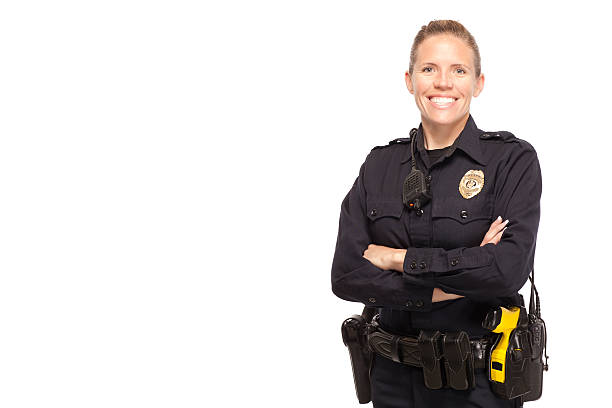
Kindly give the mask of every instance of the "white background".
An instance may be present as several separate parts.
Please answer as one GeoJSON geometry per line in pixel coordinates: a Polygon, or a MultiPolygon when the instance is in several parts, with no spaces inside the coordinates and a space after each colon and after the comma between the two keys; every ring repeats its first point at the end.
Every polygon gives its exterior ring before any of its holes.
{"type": "Polygon", "coordinates": [[[543,177],[542,211],[535,267],[549,338],[550,371],[545,373],[543,397],[527,407],[602,406],[608,402],[608,278],[610,267],[608,200],[612,67],[609,49],[609,15],[594,2],[553,2],[265,1],[188,2],[184,1],[1,2],[0,13],[0,407],[357,407],[348,353],[340,338],[340,323],[362,306],[336,298],[331,292],[330,273],[341,204],[370,148],[407,135],[421,117],[403,82],[413,37],[430,19],[457,19],[473,33],[480,47],[486,87],[470,109],[478,126],[485,130],[508,130],[531,143],[538,151],[543,177]]]}

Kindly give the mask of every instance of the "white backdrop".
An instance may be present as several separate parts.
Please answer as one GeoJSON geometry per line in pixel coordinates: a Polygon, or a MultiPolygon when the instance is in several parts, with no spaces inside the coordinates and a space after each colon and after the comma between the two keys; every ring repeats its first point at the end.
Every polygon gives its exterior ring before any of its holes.
{"type": "MultiPolygon", "coordinates": [[[[608,277],[610,270],[608,190],[609,180],[611,65],[608,16],[597,2],[506,2],[236,1],[108,1],[1,2],[0,24],[0,407],[357,407],[348,354],[339,336],[342,319],[361,311],[361,305],[336,298],[331,292],[330,273],[341,204],[370,148],[406,134],[420,123],[419,113],[403,82],[411,44],[420,26],[434,19],[457,19],[470,30],[480,45],[485,91],[472,101],[472,114],[481,130],[508,130],[531,143],[538,151],[543,177],[542,211],[535,267],[549,338],[550,371],[545,373],[543,397],[529,407],[607,405],[608,277]]],[[[521,292],[528,300],[528,284],[521,292]]]]}

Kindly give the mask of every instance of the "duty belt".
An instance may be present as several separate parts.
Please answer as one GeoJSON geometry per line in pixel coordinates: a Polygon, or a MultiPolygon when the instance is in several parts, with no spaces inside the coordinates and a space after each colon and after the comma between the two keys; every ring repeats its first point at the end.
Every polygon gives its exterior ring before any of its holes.
{"type": "Polygon", "coordinates": [[[437,330],[421,330],[419,336],[403,336],[390,333],[380,328],[377,315],[373,320],[367,336],[369,346],[376,353],[395,362],[423,368],[425,384],[428,388],[437,389],[444,387],[462,390],[475,387],[474,368],[488,368],[488,349],[494,341],[486,337],[470,340],[468,334],[464,331],[443,333],[437,330]]]}

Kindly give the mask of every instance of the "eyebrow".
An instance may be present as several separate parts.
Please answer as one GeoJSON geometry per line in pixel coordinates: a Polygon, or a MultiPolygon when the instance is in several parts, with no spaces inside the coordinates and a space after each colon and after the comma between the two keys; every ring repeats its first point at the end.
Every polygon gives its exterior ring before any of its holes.
{"type": "MultiPolygon", "coordinates": [[[[459,66],[468,68],[470,66],[460,63],[453,63],[455,64],[451,64],[451,66],[459,66]]],[[[430,65],[439,66],[435,63],[431,62],[425,62],[419,65],[430,65]]]]}

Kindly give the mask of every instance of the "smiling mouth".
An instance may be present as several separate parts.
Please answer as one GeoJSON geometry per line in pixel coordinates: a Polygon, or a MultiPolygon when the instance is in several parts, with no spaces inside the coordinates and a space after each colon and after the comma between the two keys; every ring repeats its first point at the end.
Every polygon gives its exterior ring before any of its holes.
{"type": "Polygon", "coordinates": [[[432,104],[433,106],[444,109],[449,107],[457,100],[456,98],[448,97],[437,97],[433,96],[435,97],[429,97],[428,99],[432,104]]]}

